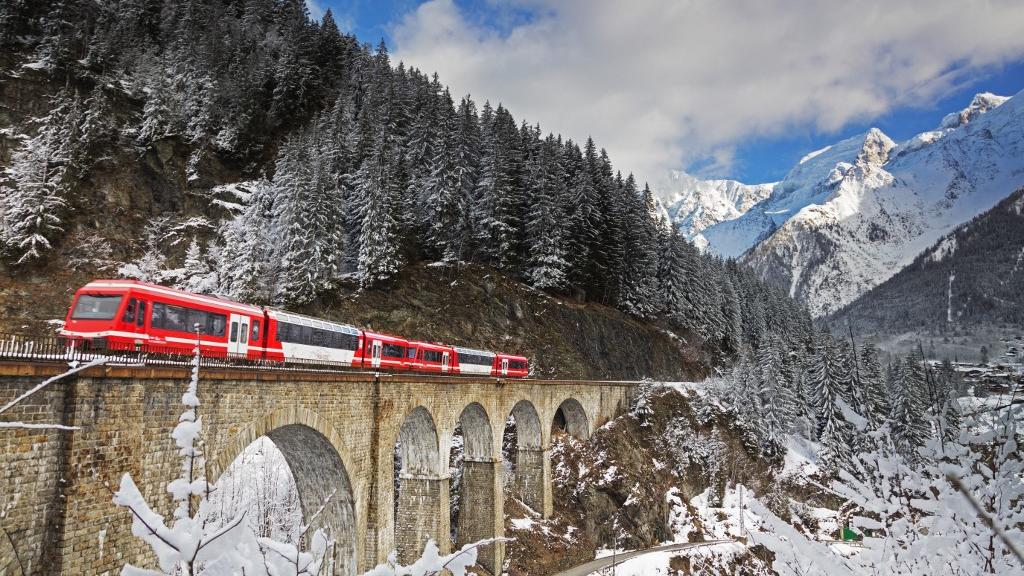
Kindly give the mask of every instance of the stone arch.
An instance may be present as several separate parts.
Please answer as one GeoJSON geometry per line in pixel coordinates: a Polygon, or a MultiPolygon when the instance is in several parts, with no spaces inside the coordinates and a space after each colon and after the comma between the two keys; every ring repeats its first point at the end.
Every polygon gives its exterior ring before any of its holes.
{"type": "Polygon", "coordinates": [[[525,504],[534,510],[543,513],[544,509],[544,472],[546,456],[543,446],[543,438],[540,418],[536,407],[528,400],[519,400],[510,411],[510,417],[506,422],[506,430],[514,419],[515,431],[515,451],[513,477],[513,493],[525,504]]]}
{"type": "Polygon", "coordinates": [[[315,412],[297,406],[293,406],[270,414],[236,434],[209,464],[210,480],[214,482],[245,448],[263,436],[267,436],[282,453],[295,481],[304,518],[307,522],[321,507],[325,508],[313,522],[314,527],[327,529],[334,540],[334,574],[356,574],[358,569],[358,554],[362,547],[358,539],[355,493],[349,474],[351,455],[335,429],[315,412]]]}
{"type": "MultiPolygon", "coordinates": [[[[452,497],[459,500],[452,502],[453,518],[453,549],[461,548],[463,545],[496,536],[495,518],[497,514],[495,489],[499,463],[494,454],[493,432],[489,416],[483,406],[476,401],[467,405],[458,416],[463,442],[463,456],[461,465],[451,480],[458,480],[457,491],[452,489],[452,497]]],[[[497,573],[494,546],[487,546],[479,551],[477,562],[492,573],[497,573]]]]}
{"type": "Polygon", "coordinates": [[[394,509],[395,517],[394,525],[398,558],[401,563],[409,563],[419,557],[427,540],[432,538],[440,542],[448,542],[441,537],[448,534],[448,521],[442,521],[442,516],[447,516],[447,497],[448,487],[446,467],[442,465],[438,431],[432,414],[422,406],[418,406],[408,413],[402,422],[398,434],[395,488],[397,492],[394,509]]]}
{"type": "Polygon", "coordinates": [[[439,438],[434,419],[426,408],[419,406],[410,412],[403,421],[399,434],[399,439],[401,455],[401,472],[403,476],[428,476],[436,475],[439,469],[439,438]]]}
{"type": "Polygon", "coordinates": [[[590,432],[590,420],[585,410],[580,402],[573,398],[568,398],[560,404],[555,413],[552,422],[552,429],[559,429],[563,430],[572,436],[579,440],[585,440],[589,438],[590,432]]]}
{"type": "Polygon", "coordinates": [[[464,458],[469,461],[483,461],[490,462],[494,461],[493,446],[493,432],[489,416],[483,406],[476,401],[464,407],[459,417],[459,423],[464,439],[464,458]]]}

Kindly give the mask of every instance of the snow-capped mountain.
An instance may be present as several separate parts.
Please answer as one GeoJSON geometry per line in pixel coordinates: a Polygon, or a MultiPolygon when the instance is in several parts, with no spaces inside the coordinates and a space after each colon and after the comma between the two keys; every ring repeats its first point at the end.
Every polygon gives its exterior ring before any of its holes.
{"type": "Polygon", "coordinates": [[[712,225],[703,231],[710,249],[726,256],[740,256],[772,282],[788,288],[789,294],[806,302],[814,315],[824,315],[839,308],[899,271],[923,250],[958,225],[986,211],[1024,184],[1024,91],[1011,99],[980,93],[965,110],[946,116],[936,130],[920,134],[898,145],[876,128],[804,157],[767,198],[736,219],[712,225]]]}
{"type": "Polygon", "coordinates": [[[666,206],[667,219],[673,224],[690,240],[703,247],[706,243],[701,232],[710,226],[738,218],[756,204],[769,196],[775,183],[748,185],[732,180],[700,180],[682,171],[673,171],[670,175],[663,201],[666,206]]]}

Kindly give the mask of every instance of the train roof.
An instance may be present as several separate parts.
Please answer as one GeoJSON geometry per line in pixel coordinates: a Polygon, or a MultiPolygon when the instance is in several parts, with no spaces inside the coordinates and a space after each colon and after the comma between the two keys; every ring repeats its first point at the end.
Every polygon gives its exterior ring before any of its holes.
{"type": "Polygon", "coordinates": [[[493,357],[497,355],[493,352],[487,351],[456,346],[451,347],[460,354],[466,354],[482,356],[493,357]]]}
{"type": "Polygon", "coordinates": [[[267,309],[268,314],[277,320],[299,325],[328,330],[358,336],[359,331],[356,327],[309,316],[302,315],[284,311],[271,309],[267,309]]]}
{"type": "Polygon", "coordinates": [[[82,287],[78,291],[99,290],[132,290],[199,303],[210,306],[219,306],[229,308],[238,311],[253,314],[262,315],[262,309],[258,307],[215,296],[198,294],[137,280],[112,279],[114,280],[95,280],[82,287]]]}

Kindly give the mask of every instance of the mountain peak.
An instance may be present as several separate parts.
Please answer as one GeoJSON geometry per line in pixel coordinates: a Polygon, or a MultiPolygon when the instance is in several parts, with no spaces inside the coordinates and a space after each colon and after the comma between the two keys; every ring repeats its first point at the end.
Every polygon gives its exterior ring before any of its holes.
{"type": "Polygon", "coordinates": [[[896,143],[878,128],[871,128],[864,136],[863,145],[857,159],[870,164],[879,165],[883,164],[888,160],[889,152],[896,147],[896,143]]]}
{"type": "Polygon", "coordinates": [[[960,111],[946,115],[941,122],[940,129],[954,129],[967,124],[975,119],[979,116],[1005,103],[1010,98],[993,94],[988,92],[984,92],[975,95],[968,107],[960,111]]]}

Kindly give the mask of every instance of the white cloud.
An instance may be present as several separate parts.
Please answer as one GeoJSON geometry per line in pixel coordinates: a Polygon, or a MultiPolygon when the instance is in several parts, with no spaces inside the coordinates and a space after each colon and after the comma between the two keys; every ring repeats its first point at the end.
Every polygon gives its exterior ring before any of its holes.
{"type": "Polygon", "coordinates": [[[309,12],[311,18],[318,21],[321,20],[325,12],[325,10],[319,1],[315,0],[305,0],[306,7],[309,12]]]}
{"type": "Polygon", "coordinates": [[[482,25],[449,0],[430,0],[405,16],[393,29],[395,57],[428,72],[437,71],[454,92],[505,103],[516,116],[580,141],[590,135],[609,151],[618,168],[656,182],[667,170],[699,162],[727,170],[737,144],[750,137],[778,135],[792,129],[838,130],[851,121],[870,120],[897,105],[925,105],[982,69],[1024,56],[1024,3],[1019,0],[806,0],[518,0],[516,8],[531,10],[535,17],[497,32],[482,25]]]}

